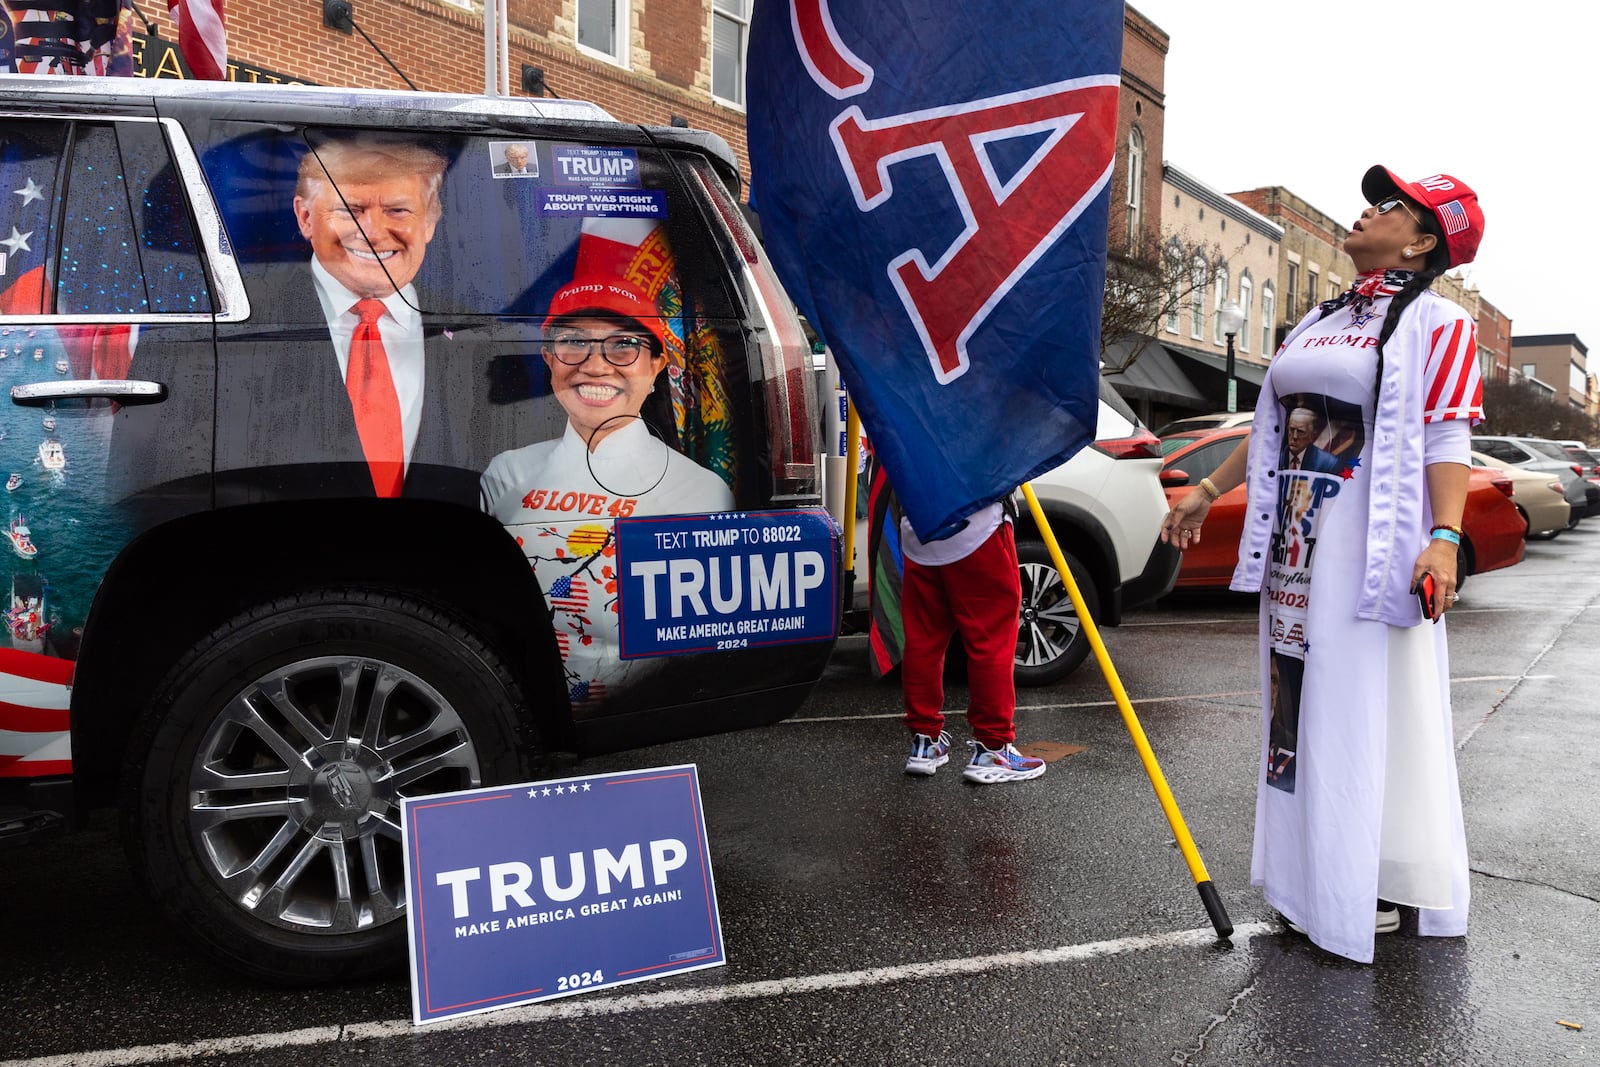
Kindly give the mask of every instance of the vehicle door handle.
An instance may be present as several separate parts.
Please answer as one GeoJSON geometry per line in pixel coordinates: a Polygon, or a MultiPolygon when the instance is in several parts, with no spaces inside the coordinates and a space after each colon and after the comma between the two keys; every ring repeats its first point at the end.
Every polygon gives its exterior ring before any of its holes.
{"type": "Polygon", "coordinates": [[[91,379],[41,382],[12,386],[10,392],[12,402],[18,406],[45,407],[58,400],[89,399],[110,399],[124,405],[154,404],[164,401],[168,395],[167,387],[159,382],[119,379],[108,380],[91,379]]]}

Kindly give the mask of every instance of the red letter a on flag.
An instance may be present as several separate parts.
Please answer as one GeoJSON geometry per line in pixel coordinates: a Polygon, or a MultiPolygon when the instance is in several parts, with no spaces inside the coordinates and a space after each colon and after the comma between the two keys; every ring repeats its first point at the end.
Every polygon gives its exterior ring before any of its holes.
{"type": "Polygon", "coordinates": [[[1118,80],[1115,76],[1086,78],[966,104],[867,121],[858,106],[846,110],[832,123],[831,132],[860,209],[870,210],[894,195],[889,170],[898,161],[930,154],[939,161],[966,224],[962,233],[931,266],[920,249],[907,250],[887,264],[891,278],[921,336],[937,380],[944,384],[967,372],[967,340],[1019,278],[1056,242],[1108,181],[1112,170],[1117,116],[1118,80]],[[1001,180],[989,155],[988,146],[998,141],[1041,133],[1047,137],[1020,171],[1001,180]]]}

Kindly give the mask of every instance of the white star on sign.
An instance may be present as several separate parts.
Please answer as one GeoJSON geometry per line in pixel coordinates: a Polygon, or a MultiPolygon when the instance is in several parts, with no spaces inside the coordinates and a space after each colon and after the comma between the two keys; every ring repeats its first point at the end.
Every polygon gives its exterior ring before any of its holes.
{"type": "Polygon", "coordinates": [[[584,792],[590,791],[591,787],[590,783],[584,782],[582,788],[584,792]]]}
{"type": "Polygon", "coordinates": [[[542,791],[542,795],[547,796],[551,795],[552,790],[548,787],[545,787],[542,791]]]}
{"type": "Polygon", "coordinates": [[[538,793],[538,788],[530,788],[528,791],[529,798],[535,798],[538,793]]]}
{"type": "Polygon", "coordinates": [[[556,788],[557,795],[562,795],[565,791],[564,787],[558,785],[556,788]]]}
{"type": "Polygon", "coordinates": [[[43,199],[42,188],[29,176],[24,187],[13,191],[15,195],[23,196],[22,206],[26,206],[35,200],[43,199]]]}
{"type": "Polygon", "coordinates": [[[33,234],[33,230],[25,234],[20,233],[14,225],[10,237],[0,241],[0,245],[6,245],[14,256],[18,251],[32,251],[27,241],[33,234]]]}

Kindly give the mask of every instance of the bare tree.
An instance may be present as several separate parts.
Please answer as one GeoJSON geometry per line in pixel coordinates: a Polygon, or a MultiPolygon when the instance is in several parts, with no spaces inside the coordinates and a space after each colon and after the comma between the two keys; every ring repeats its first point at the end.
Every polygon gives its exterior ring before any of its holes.
{"type": "Polygon", "coordinates": [[[1486,420],[1476,429],[1483,433],[1497,435],[1520,435],[1569,440],[1574,439],[1592,443],[1600,440],[1600,422],[1562,402],[1558,402],[1548,393],[1526,382],[1485,381],[1483,386],[1486,420]]]}
{"type": "MultiPolygon", "coordinates": [[[[1205,287],[1209,283],[1214,267],[1198,274],[1193,266],[1197,255],[1209,265],[1227,261],[1218,245],[1178,250],[1176,243],[1170,239],[1161,243],[1147,242],[1137,251],[1113,251],[1108,254],[1106,280],[1102,307],[1101,356],[1118,341],[1130,337],[1156,335],[1162,321],[1188,305],[1196,289],[1205,287]]],[[[1122,370],[1126,367],[1106,367],[1108,371],[1122,370]]],[[[1138,348],[1130,362],[1137,358],[1138,348]]]]}

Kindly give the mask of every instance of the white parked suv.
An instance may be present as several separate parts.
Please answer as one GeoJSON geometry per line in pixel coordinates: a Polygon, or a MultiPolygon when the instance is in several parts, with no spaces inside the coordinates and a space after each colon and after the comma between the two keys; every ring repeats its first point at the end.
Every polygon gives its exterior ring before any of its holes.
{"type": "MultiPolygon", "coordinates": [[[[1167,506],[1159,478],[1162,460],[1159,443],[1112,387],[1101,380],[1096,439],[1062,465],[1035,478],[1031,484],[1089,610],[1099,626],[1118,626],[1126,611],[1163,597],[1174,585],[1180,561],[1177,551],[1157,540],[1167,506]]],[[[1044,685],[1057,681],[1079,666],[1090,653],[1089,641],[1058,572],[1027,508],[1017,520],[1017,543],[1022,585],[1022,606],[1015,663],[1018,685],[1044,685]]],[[[865,519],[857,522],[853,617],[862,627],[868,606],[869,532],[865,519]]]]}
{"type": "MultiPolygon", "coordinates": [[[[1172,590],[1181,561],[1176,549],[1159,542],[1159,531],[1168,507],[1159,479],[1162,462],[1160,443],[1110,385],[1102,379],[1096,439],[1066,463],[1034,479],[1032,485],[1089,610],[1099,626],[1117,626],[1126,611],[1154,601],[1172,590]]],[[[1066,676],[1089,656],[1090,646],[1053,562],[1028,513],[1024,512],[1017,526],[1018,555],[1022,573],[1023,601],[1016,658],[1016,681],[1023,685],[1044,685],[1066,676]]]]}

